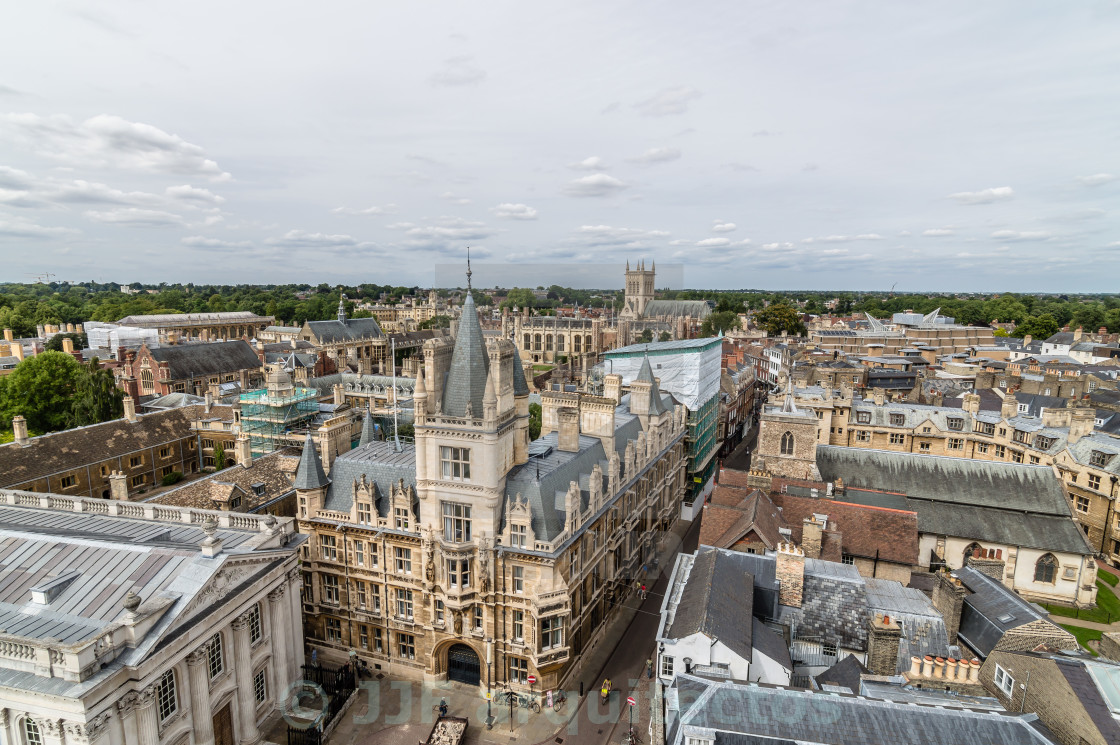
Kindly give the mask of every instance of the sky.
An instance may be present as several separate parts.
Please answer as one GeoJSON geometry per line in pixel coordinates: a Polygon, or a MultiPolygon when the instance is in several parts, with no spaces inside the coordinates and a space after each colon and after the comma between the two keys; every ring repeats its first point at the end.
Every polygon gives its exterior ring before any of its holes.
{"type": "Polygon", "coordinates": [[[675,265],[685,287],[1080,292],[1120,292],[1120,2],[658,2],[369,2],[46,0],[13,4],[0,27],[0,281],[28,281],[47,271],[67,281],[432,285],[439,266],[464,262],[468,245],[478,280],[502,285],[507,264],[540,265],[540,283],[620,288],[625,260],[675,265]]]}

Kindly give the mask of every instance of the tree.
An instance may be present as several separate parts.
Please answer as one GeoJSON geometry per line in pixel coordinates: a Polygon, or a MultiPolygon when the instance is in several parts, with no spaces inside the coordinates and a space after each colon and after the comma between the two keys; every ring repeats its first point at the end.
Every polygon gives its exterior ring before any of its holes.
{"type": "Polygon", "coordinates": [[[709,315],[703,322],[701,326],[701,336],[715,336],[720,333],[729,330],[739,329],[741,326],[737,313],[733,311],[718,311],[709,315]]]}
{"type": "Polygon", "coordinates": [[[1007,331],[1001,328],[997,328],[993,330],[993,337],[1008,337],[1011,335],[1007,331]]]}
{"type": "Polygon", "coordinates": [[[218,471],[222,470],[226,467],[226,463],[224,447],[221,442],[216,442],[214,449],[214,458],[215,470],[218,471]]]}
{"type": "Polygon", "coordinates": [[[653,331],[650,329],[644,329],[639,337],[639,341],[642,343],[651,343],[653,340],[653,331]]]}
{"type": "Polygon", "coordinates": [[[423,330],[428,329],[450,328],[451,316],[440,314],[419,323],[417,328],[423,330]]]}
{"type": "Polygon", "coordinates": [[[791,335],[797,335],[806,333],[805,327],[801,320],[800,315],[793,307],[784,303],[775,303],[757,312],[754,317],[755,323],[761,328],[767,331],[770,336],[778,336],[783,331],[791,335]]]}
{"type": "Polygon", "coordinates": [[[1106,316],[1105,311],[1102,305],[1094,302],[1081,305],[1076,308],[1071,319],[1071,328],[1081,327],[1085,333],[1096,333],[1099,328],[1104,325],[1106,316]]]}
{"type": "Polygon", "coordinates": [[[542,408],[540,404],[532,403],[529,406],[529,432],[530,440],[535,440],[539,438],[541,432],[542,422],[542,408]]]}
{"type": "Polygon", "coordinates": [[[72,403],[83,367],[70,355],[60,352],[44,352],[19,363],[10,375],[0,378],[0,416],[8,427],[15,415],[25,416],[29,430],[40,433],[52,432],[66,428],[70,419],[72,403]]]}
{"type": "Polygon", "coordinates": [[[1047,313],[1039,316],[1033,316],[1016,325],[1011,335],[1017,337],[1021,338],[1028,334],[1032,336],[1032,338],[1044,340],[1058,332],[1059,328],[1057,320],[1047,313]]]}
{"type": "Polygon", "coordinates": [[[45,344],[45,351],[63,351],[63,340],[67,338],[71,339],[76,350],[84,349],[87,344],[86,335],[83,333],[67,333],[63,334],[56,334],[45,344]]]}
{"type": "Polygon", "coordinates": [[[667,331],[662,331],[659,336],[659,342],[667,342],[671,340],[671,334],[667,331]]]}
{"type": "Polygon", "coordinates": [[[82,375],[78,379],[71,412],[71,422],[73,426],[84,426],[120,418],[123,414],[123,393],[116,385],[113,375],[109,370],[101,368],[98,360],[95,356],[88,365],[83,365],[82,375]]]}

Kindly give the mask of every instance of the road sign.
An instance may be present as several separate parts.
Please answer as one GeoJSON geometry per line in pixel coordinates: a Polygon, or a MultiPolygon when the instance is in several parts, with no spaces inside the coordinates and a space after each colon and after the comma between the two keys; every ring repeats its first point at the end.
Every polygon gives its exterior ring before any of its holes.
{"type": "Polygon", "coordinates": [[[627,703],[631,706],[635,706],[636,704],[636,699],[633,697],[628,697],[627,699],[627,703]]]}
{"type": "Polygon", "coordinates": [[[537,680],[535,676],[533,675],[529,675],[527,679],[527,680],[530,685],[535,684],[537,680]]]}

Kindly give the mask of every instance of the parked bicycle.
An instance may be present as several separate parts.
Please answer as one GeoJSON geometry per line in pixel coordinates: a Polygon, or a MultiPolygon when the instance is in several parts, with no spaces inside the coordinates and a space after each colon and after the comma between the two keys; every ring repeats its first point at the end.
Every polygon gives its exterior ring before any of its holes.
{"type": "Polygon", "coordinates": [[[509,701],[516,707],[526,708],[535,712],[539,713],[541,709],[540,704],[531,696],[517,692],[509,689],[506,693],[507,704],[509,701]]]}
{"type": "Polygon", "coordinates": [[[563,689],[556,689],[553,693],[552,697],[553,705],[553,709],[558,712],[562,710],[566,701],[566,695],[563,689]]]}

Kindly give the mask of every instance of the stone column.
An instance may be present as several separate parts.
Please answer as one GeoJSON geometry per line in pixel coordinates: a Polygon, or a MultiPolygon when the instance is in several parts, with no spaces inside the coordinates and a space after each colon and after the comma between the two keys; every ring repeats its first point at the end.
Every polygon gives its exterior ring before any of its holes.
{"type": "Polygon", "coordinates": [[[153,685],[140,692],[136,712],[136,727],[139,745],[159,745],[159,721],[156,709],[157,699],[157,687],[153,685]]]}
{"type": "Polygon", "coordinates": [[[43,745],[62,745],[63,732],[61,720],[55,719],[45,719],[35,718],[43,745]]]}
{"type": "Polygon", "coordinates": [[[194,745],[210,745],[213,741],[213,723],[209,697],[209,643],[196,650],[187,657],[190,703],[194,732],[194,745]]]}
{"type": "Polygon", "coordinates": [[[88,743],[92,745],[98,745],[109,742],[109,725],[110,715],[105,712],[84,723],[63,721],[63,729],[67,745],[82,743],[88,743]]]}
{"type": "Polygon", "coordinates": [[[305,661],[305,653],[301,593],[302,579],[298,568],[293,568],[288,573],[288,590],[287,595],[289,599],[290,615],[289,615],[292,644],[289,648],[290,678],[289,682],[301,679],[303,674],[302,667],[305,661]]]}
{"type": "Polygon", "coordinates": [[[289,622],[290,606],[286,601],[286,585],[282,584],[268,594],[269,623],[272,652],[271,698],[276,702],[282,701],[287,694],[287,687],[294,680],[289,666],[291,662],[289,652],[290,632],[286,627],[289,622]]]}
{"type": "Polygon", "coordinates": [[[139,738],[137,727],[136,709],[140,699],[136,692],[128,692],[116,705],[121,722],[125,745],[139,745],[139,738]]]}
{"type": "Polygon", "coordinates": [[[239,730],[239,740],[242,745],[256,745],[261,739],[256,722],[256,707],[253,688],[253,672],[251,664],[251,647],[248,612],[235,619],[232,624],[234,635],[235,659],[235,676],[237,688],[239,730]]]}

